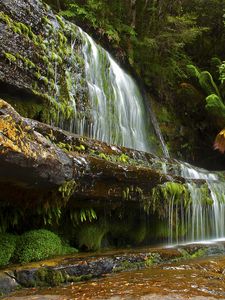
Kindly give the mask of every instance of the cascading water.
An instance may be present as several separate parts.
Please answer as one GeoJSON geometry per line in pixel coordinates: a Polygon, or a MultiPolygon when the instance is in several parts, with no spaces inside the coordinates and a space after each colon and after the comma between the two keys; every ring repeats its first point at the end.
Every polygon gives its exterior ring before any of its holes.
{"type": "Polygon", "coordinates": [[[170,231],[169,242],[172,243],[204,241],[212,239],[221,239],[225,238],[225,180],[219,176],[216,172],[207,172],[206,170],[194,167],[186,163],[180,163],[180,171],[176,173],[186,179],[186,186],[190,197],[186,204],[186,208],[182,201],[178,204],[175,205],[172,198],[169,203],[169,223],[170,231]],[[203,181],[200,183],[197,181],[203,181]]]}
{"type": "MultiPolygon", "coordinates": [[[[108,143],[144,151],[149,152],[156,152],[158,147],[154,131],[151,127],[151,118],[147,116],[144,100],[137,85],[131,77],[125,72],[120,67],[113,59],[108,52],[94,42],[92,38],[78,27],[75,28],[80,37],[81,45],[79,45],[84,61],[84,79],[88,89],[88,93],[84,112],[80,113],[76,106],[77,106],[74,96],[76,87],[76,78],[67,70],[69,81],[74,83],[70,85],[71,104],[74,108],[74,120],[71,121],[69,126],[63,124],[64,120],[61,121],[60,127],[71,131],[81,135],[85,135],[108,143]]],[[[75,42],[71,43],[72,53],[74,49],[75,42]]],[[[74,63],[77,60],[73,59],[74,63]]],[[[82,100],[84,101],[84,95],[82,100]]]]}
{"type": "Polygon", "coordinates": [[[145,151],[153,151],[149,139],[150,130],[144,106],[143,99],[137,86],[131,77],[125,73],[106,51],[95,43],[91,37],[80,29],[80,33],[84,41],[83,51],[85,62],[86,79],[88,84],[90,101],[91,101],[91,115],[92,119],[89,129],[89,136],[106,142],[145,151]]]}

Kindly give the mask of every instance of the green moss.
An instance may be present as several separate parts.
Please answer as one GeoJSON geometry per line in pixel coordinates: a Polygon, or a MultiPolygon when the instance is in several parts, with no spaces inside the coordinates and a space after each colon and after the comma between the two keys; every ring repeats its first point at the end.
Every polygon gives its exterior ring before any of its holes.
{"type": "Polygon", "coordinates": [[[3,233],[5,234],[0,234],[0,266],[2,266],[7,265],[10,261],[11,257],[12,258],[15,251],[17,239],[17,236],[11,234],[3,233]]]}
{"type": "Polygon", "coordinates": [[[38,70],[38,72],[35,72],[34,75],[36,78],[36,79],[40,80],[41,76],[41,74],[38,70]]]}
{"type": "Polygon", "coordinates": [[[31,60],[27,58],[22,56],[18,53],[17,52],[16,57],[22,61],[26,67],[30,68],[31,69],[35,69],[36,66],[35,65],[31,60]]]}
{"type": "Polygon", "coordinates": [[[10,62],[16,62],[17,59],[16,58],[13,54],[4,52],[3,53],[6,59],[10,62]]]}
{"type": "Polygon", "coordinates": [[[47,24],[51,26],[52,27],[53,26],[51,22],[48,18],[49,17],[45,16],[43,17],[42,18],[42,22],[45,24],[47,24]]]}
{"type": "Polygon", "coordinates": [[[61,17],[58,15],[56,15],[56,18],[60,25],[62,29],[65,29],[65,22],[63,21],[62,17],[61,17]]]}
{"type": "Polygon", "coordinates": [[[119,156],[118,160],[119,162],[128,163],[129,158],[130,157],[125,154],[123,154],[119,156]]]}
{"type": "Polygon", "coordinates": [[[48,78],[44,76],[40,76],[42,77],[40,78],[44,83],[46,86],[49,84],[48,78]]]}
{"type": "Polygon", "coordinates": [[[100,249],[102,240],[108,230],[107,226],[104,224],[100,224],[97,223],[93,224],[85,224],[80,227],[78,232],[77,233],[77,237],[79,248],[84,248],[89,251],[95,251],[100,249]]]}
{"type": "Polygon", "coordinates": [[[57,270],[50,268],[40,268],[35,272],[34,277],[35,277],[34,286],[50,286],[55,287],[53,286],[58,286],[66,281],[66,277],[64,273],[59,270],[57,270]]]}
{"type": "Polygon", "coordinates": [[[175,260],[178,261],[176,260],[189,259],[193,259],[197,258],[202,257],[206,254],[207,249],[202,248],[192,251],[192,249],[189,250],[191,251],[187,251],[186,249],[181,248],[177,250],[179,250],[179,251],[182,255],[182,257],[178,259],[175,260]]]}
{"type": "Polygon", "coordinates": [[[111,158],[107,157],[109,156],[103,153],[99,153],[98,156],[103,159],[108,160],[111,158]]]}
{"type": "Polygon", "coordinates": [[[75,149],[79,151],[85,151],[85,146],[81,144],[80,146],[75,146],[75,149]]]}
{"type": "Polygon", "coordinates": [[[62,246],[61,239],[54,233],[44,229],[38,229],[40,230],[35,230],[24,233],[20,238],[17,244],[17,250],[14,257],[15,261],[22,263],[27,263],[32,261],[36,261],[45,259],[55,255],[59,255],[62,250],[62,246]]]}
{"type": "Polygon", "coordinates": [[[144,261],[137,262],[133,262],[128,260],[126,260],[122,262],[117,266],[113,269],[113,272],[120,272],[130,270],[134,270],[144,268],[145,264],[144,261]]]}
{"type": "Polygon", "coordinates": [[[149,267],[155,264],[162,262],[162,260],[159,253],[150,253],[147,258],[145,262],[145,266],[148,267],[149,267]]]}
{"type": "Polygon", "coordinates": [[[10,17],[2,12],[0,12],[0,20],[4,22],[9,26],[11,25],[12,21],[10,17]]]}

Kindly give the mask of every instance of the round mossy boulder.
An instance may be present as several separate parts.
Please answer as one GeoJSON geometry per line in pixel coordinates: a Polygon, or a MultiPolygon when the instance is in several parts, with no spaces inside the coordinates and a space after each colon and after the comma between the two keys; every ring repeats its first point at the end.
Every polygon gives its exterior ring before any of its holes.
{"type": "Polygon", "coordinates": [[[16,246],[17,236],[11,234],[3,233],[1,234],[0,235],[0,266],[3,266],[8,264],[10,260],[14,253],[16,246]]]}
{"type": "Polygon", "coordinates": [[[50,231],[43,229],[33,230],[25,233],[21,236],[19,241],[17,244],[17,248],[15,260],[21,263],[27,263],[32,261],[36,261],[48,258],[57,255],[61,254],[62,249],[62,245],[61,240],[56,234],[50,231]]]}

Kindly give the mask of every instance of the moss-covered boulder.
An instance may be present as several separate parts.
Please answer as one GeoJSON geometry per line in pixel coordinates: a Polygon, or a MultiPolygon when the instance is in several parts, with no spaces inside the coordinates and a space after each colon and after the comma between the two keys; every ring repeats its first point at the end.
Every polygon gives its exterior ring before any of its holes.
{"type": "Polygon", "coordinates": [[[62,243],[60,238],[54,233],[50,231],[43,229],[38,229],[40,230],[35,230],[24,233],[20,238],[17,244],[15,258],[14,256],[15,261],[22,263],[27,263],[31,261],[36,261],[45,259],[62,253],[62,243]]]}

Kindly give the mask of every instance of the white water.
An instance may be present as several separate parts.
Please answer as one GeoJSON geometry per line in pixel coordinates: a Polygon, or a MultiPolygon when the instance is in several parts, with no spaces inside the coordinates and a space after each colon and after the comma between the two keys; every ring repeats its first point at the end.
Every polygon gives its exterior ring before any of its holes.
{"type": "Polygon", "coordinates": [[[190,201],[185,209],[182,203],[175,207],[171,199],[169,207],[169,219],[170,233],[169,242],[172,243],[191,242],[189,243],[204,241],[208,241],[215,238],[216,240],[225,238],[225,180],[223,180],[214,172],[207,172],[206,170],[194,167],[186,163],[181,163],[179,176],[180,175],[186,179],[187,188],[190,194],[190,201]],[[196,183],[190,180],[205,180],[205,187],[196,183]],[[178,228],[182,228],[184,232],[183,236],[178,233],[178,228]],[[176,218],[178,214],[180,218],[176,218]]]}
{"type": "Polygon", "coordinates": [[[80,33],[82,36],[84,43],[82,50],[84,55],[85,63],[86,80],[87,80],[91,105],[90,111],[91,115],[91,122],[87,126],[88,135],[93,138],[104,141],[109,143],[145,151],[153,151],[153,147],[151,147],[150,138],[151,133],[148,119],[145,112],[144,102],[140,92],[136,84],[132,78],[120,68],[118,64],[112,58],[109,53],[95,43],[91,37],[80,29],[80,33]]]}

